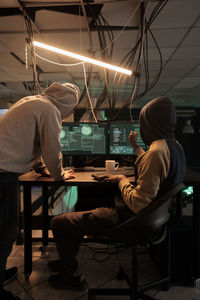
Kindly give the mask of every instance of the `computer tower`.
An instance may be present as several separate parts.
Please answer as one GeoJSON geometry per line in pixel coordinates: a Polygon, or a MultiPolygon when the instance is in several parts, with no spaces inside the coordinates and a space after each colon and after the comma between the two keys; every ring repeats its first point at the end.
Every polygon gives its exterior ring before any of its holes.
{"type": "Polygon", "coordinates": [[[155,263],[159,270],[161,274],[165,276],[169,272],[171,285],[185,285],[193,283],[193,246],[192,223],[192,216],[181,216],[180,218],[172,217],[169,223],[168,228],[168,234],[165,240],[161,243],[157,245],[150,245],[150,254],[152,259],[155,263]]]}

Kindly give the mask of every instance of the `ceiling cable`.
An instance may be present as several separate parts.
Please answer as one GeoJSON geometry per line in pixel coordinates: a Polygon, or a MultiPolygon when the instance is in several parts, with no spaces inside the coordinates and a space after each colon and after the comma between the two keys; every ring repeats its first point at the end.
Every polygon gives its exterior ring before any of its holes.
{"type": "MultiPolygon", "coordinates": [[[[159,72],[156,78],[154,78],[153,83],[150,87],[148,84],[147,86],[148,82],[146,82],[146,86],[144,91],[139,94],[138,93],[140,86],[140,75],[138,72],[139,63],[138,65],[138,62],[136,68],[135,72],[138,73],[138,78],[136,76],[134,80],[138,80],[137,89],[135,93],[135,87],[134,85],[133,90],[135,94],[134,98],[132,99],[132,93],[131,98],[131,99],[129,99],[121,106],[117,112],[114,117],[114,119],[117,119],[121,111],[125,108],[130,104],[130,101],[135,101],[139,99],[143,96],[155,85],[159,78],[162,70],[162,55],[158,45],[153,34],[150,29],[150,26],[161,11],[164,7],[167,4],[168,0],[162,1],[164,0],[160,0],[159,2],[154,8],[147,22],[145,19],[145,22],[144,35],[141,35],[137,42],[136,43],[135,47],[131,50],[129,52],[123,59],[121,63],[124,63],[125,60],[127,60],[126,66],[130,67],[136,54],[138,49],[139,49],[139,57],[142,50],[141,45],[144,42],[143,37],[145,34],[145,37],[149,31],[156,45],[157,51],[158,49],[161,65],[159,72]]],[[[148,49],[146,48],[146,52],[142,52],[145,54],[144,59],[145,57],[144,64],[146,69],[148,72],[148,61],[146,61],[146,57],[148,60],[148,49]]],[[[146,74],[145,76],[148,81],[149,75],[146,74]]],[[[146,45],[147,46],[147,42],[146,45]]]]}
{"type": "Polygon", "coordinates": [[[35,55],[42,60],[43,60],[49,63],[65,67],[70,67],[84,64],[84,62],[75,63],[71,64],[67,64],[55,62],[47,59],[43,57],[42,57],[35,52],[35,55]]]}
{"type": "Polygon", "coordinates": [[[90,97],[90,96],[87,83],[87,79],[85,65],[83,62],[83,67],[84,75],[85,85],[87,93],[88,98],[90,105],[92,114],[95,121],[96,122],[98,122],[94,112],[92,101],[90,97]]]}
{"type": "Polygon", "coordinates": [[[27,16],[29,17],[30,21],[35,28],[38,33],[40,33],[40,31],[36,24],[35,23],[30,16],[26,7],[21,0],[17,0],[20,6],[20,9],[25,18],[27,18],[27,16]],[[23,13],[26,12],[26,14],[23,13]]]}
{"type": "Polygon", "coordinates": [[[81,5],[83,13],[84,16],[86,21],[88,34],[89,35],[90,47],[90,52],[93,48],[92,37],[89,25],[87,14],[85,8],[85,6],[83,0],[80,0],[81,5]]]}
{"type": "MultiPolygon", "coordinates": [[[[135,15],[140,5],[143,1],[144,0],[140,0],[139,4],[137,6],[131,14],[128,19],[128,20],[122,29],[111,42],[108,46],[105,46],[107,47],[103,49],[100,53],[102,53],[115,43],[116,40],[118,39],[125,29],[130,22],[131,20],[135,15]]],[[[98,53],[97,54],[98,56],[98,53]]]]}

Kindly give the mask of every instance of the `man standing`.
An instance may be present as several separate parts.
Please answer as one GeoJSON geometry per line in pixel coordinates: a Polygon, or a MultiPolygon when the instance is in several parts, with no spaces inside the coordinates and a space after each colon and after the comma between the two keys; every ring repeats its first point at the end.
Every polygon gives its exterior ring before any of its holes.
{"type": "Polygon", "coordinates": [[[72,170],[66,171],[63,169],[61,148],[60,143],[60,134],[62,126],[62,120],[68,117],[74,110],[79,100],[79,90],[77,86],[70,83],[60,84],[55,82],[50,85],[42,94],[23,98],[14,104],[7,113],[0,118],[0,210],[0,299],[19,299],[3,288],[4,277],[7,259],[12,249],[13,244],[17,236],[18,212],[18,176],[32,169],[42,174],[50,175],[56,180],[64,180],[75,177],[72,170]]]}

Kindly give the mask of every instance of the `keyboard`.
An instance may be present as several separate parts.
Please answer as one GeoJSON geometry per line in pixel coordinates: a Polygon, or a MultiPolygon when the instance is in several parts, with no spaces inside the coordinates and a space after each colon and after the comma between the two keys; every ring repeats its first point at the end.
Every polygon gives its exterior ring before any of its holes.
{"type": "Polygon", "coordinates": [[[95,170],[95,168],[93,167],[64,167],[65,172],[66,171],[71,169],[75,172],[94,172],[95,170]]]}
{"type": "MultiPolygon", "coordinates": [[[[70,169],[73,169],[75,173],[76,172],[92,172],[94,176],[110,175],[125,175],[126,177],[130,177],[134,176],[134,172],[135,174],[134,168],[126,167],[122,167],[110,173],[109,173],[104,169],[106,168],[90,167],[81,167],[77,168],[73,167],[70,169]]],[[[69,170],[69,167],[66,167],[63,169],[68,170],[69,170]]]]}
{"type": "Polygon", "coordinates": [[[93,172],[95,170],[94,167],[81,167],[77,168],[79,167],[75,168],[73,166],[72,170],[73,168],[74,172],[93,172]]]}
{"type": "Polygon", "coordinates": [[[96,172],[93,174],[92,173],[92,177],[93,177],[98,180],[99,175],[100,176],[113,175],[125,175],[127,177],[131,177],[135,175],[134,169],[132,168],[127,169],[125,168],[121,168],[123,169],[118,169],[112,172],[109,173],[105,170],[106,171],[96,172]]]}

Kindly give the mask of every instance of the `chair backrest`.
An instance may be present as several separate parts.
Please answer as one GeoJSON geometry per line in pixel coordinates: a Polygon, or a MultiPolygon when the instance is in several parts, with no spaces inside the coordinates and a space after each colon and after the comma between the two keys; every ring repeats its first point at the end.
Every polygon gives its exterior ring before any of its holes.
{"type": "Polygon", "coordinates": [[[119,225],[109,230],[106,235],[109,239],[128,243],[133,244],[141,244],[151,243],[153,238],[154,238],[155,234],[162,230],[162,229],[168,221],[170,217],[169,210],[171,203],[172,198],[180,191],[184,189],[184,185],[185,184],[181,183],[169,190],[164,194],[158,197],[148,206],[136,215],[119,225]]]}

